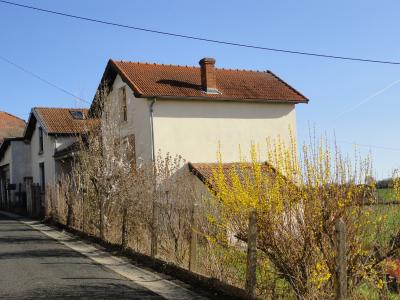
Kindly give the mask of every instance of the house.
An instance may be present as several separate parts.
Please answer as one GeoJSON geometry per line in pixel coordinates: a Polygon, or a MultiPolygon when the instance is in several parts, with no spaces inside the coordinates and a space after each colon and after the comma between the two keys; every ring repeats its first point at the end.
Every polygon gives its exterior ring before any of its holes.
{"type": "Polygon", "coordinates": [[[5,138],[0,147],[0,208],[23,207],[25,199],[22,193],[24,180],[27,177],[31,176],[31,169],[26,167],[31,165],[30,154],[30,150],[29,145],[26,144],[23,137],[17,137],[13,138],[5,138]]]}
{"type": "MultiPolygon", "coordinates": [[[[307,98],[270,71],[253,71],[216,68],[214,58],[202,58],[199,67],[180,66],[109,60],[97,92],[106,90],[108,96],[104,99],[95,98],[90,109],[90,115],[99,116],[118,125],[122,137],[132,137],[137,161],[151,162],[158,153],[182,156],[186,160],[195,163],[211,163],[217,161],[217,153],[219,146],[224,162],[233,162],[239,160],[239,145],[246,153],[252,143],[263,146],[268,138],[280,138],[285,142],[289,142],[291,132],[296,136],[296,120],[295,105],[301,103],[309,103],[307,98]]],[[[266,153],[260,152],[260,159],[265,160],[266,153]]]]}
{"type": "Polygon", "coordinates": [[[72,167],[72,154],[76,145],[77,137],[86,131],[96,120],[87,118],[88,110],[80,108],[37,108],[32,109],[24,131],[18,133],[22,136],[11,138],[5,138],[0,148],[0,193],[0,205],[4,208],[24,208],[34,215],[40,214],[43,204],[43,197],[46,187],[56,185],[64,174],[68,173],[72,167]],[[27,197],[28,192],[31,196],[27,197]]]}
{"type": "Polygon", "coordinates": [[[22,136],[25,126],[25,121],[21,119],[6,112],[0,111],[0,144],[3,142],[4,138],[18,137],[22,136]]]}
{"type": "Polygon", "coordinates": [[[0,208],[5,208],[10,206],[15,200],[18,195],[18,187],[14,184],[17,182],[22,182],[24,174],[20,173],[20,168],[28,159],[26,146],[22,137],[25,126],[25,121],[17,117],[5,112],[0,112],[0,208]]]}
{"type": "Polygon", "coordinates": [[[41,185],[43,191],[46,186],[56,184],[64,172],[70,166],[66,162],[68,155],[64,156],[56,155],[60,151],[67,149],[76,142],[77,136],[87,131],[89,122],[87,120],[88,109],[79,108],[32,108],[24,135],[24,139],[30,146],[30,151],[31,163],[29,166],[33,182],[41,185]]]}

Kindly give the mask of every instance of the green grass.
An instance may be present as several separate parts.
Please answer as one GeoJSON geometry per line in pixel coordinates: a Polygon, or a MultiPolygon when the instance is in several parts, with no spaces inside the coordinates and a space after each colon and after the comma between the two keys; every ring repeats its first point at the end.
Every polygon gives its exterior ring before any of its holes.
{"type": "Polygon", "coordinates": [[[364,209],[370,214],[366,217],[372,221],[367,223],[368,230],[365,231],[366,235],[364,238],[364,242],[368,244],[370,243],[372,244],[378,242],[382,244],[389,243],[392,238],[400,229],[400,205],[389,205],[381,204],[379,205],[369,206],[364,209]],[[382,217],[386,218],[379,231],[374,221],[382,217]]]}
{"type": "MultiPolygon", "coordinates": [[[[377,227],[371,224],[367,226],[371,228],[365,232],[370,232],[364,238],[364,242],[374,244],[376,243],[381,244],[388,244],[393,237],[393,235],[397,233],[400,228],[400,205],[386,205],[382,204],[366,208],[371,214],[367,217],[373,220],[380,217],[385,216],[385,220],[383,228],[377,232],[377,227]]],[[[354,297],[357,299],[379,299],[379,294],[377,290],[368,284],[364,283],[357,289],[356,293],[358,297],[354,297]]],[[[400,295],[389,293],[387,300],[400,300],[400,295]]]]}
{"type": "Polygon", "coordinates": [[[377,189],[378,200],[385,202],[388,201],[393,201],[397,199],[396,194],[393,188],[385,188],[383,189],[377,189]]]}
{"type": "MultiPolygon", "coordinates": [[[[371,288],[368,284],[364,284],[360,286],[356,293],[358,297],[355,297],[355,299],[370,299],[372,300],[379,299],[379,295],[378,290],[371,288]]],[[[399,295],[393,293],[389,293],[387,299],[390,300],[400,300],[400,295],[399,295]]]]}

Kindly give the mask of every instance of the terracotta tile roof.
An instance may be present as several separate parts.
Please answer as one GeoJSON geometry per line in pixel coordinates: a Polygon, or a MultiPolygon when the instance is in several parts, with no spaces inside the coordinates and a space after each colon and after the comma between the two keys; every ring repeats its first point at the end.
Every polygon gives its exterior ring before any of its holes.
{"type": "Polygon", "coordinates": [[[87,119],[88,109],[78,108],[33,108],[32,111],[39,119],[45,130],[49,134],[69,134],[84,133],[94,124],[99,121],[95,119],[87,119]],[[71,112],[80,112],[84,115],[84,119],[75,119],[71,112]]]}
{"type": "Polygon", "coordinates": [[[25,126],[25,121],[21,119],[6,112],[4,112],[0,111],[0,144],[3,142],[4,138],[17,137],[21,137],[23,134],[25,126]]]}
{"type": "MultiPolygon", "coordinates": [[[[234,163],[222,163],[221,165],[218,163],[189,163],[188,165],[190,171],[206,184],[212,188],[212,184],[214,176],[213,177],[213,172],[217,171],[220,166],[222,167],[222,171],[227,181],[231,178],[231,173],[233,169],[240,170],[239,168],[250,169],[252,164],[248,163],[242,163],[236,162],[234,163]]],[[[272,176],[276,176],[277,172],[272,166],[265,162],[261,167],[261,171],[265,174],[269,174],[272,176]]]]}
{"type": "Polygon", "coordinates": [[[110,69],[119,74],[131,87],[138,97],[150,97],[154,96],[163,97],[186,97],[203,99],[226,100],[242,100],[266,102],[282,102],[307,103],[308,99],[271,72],[249,71],[242,70],[220,69],[216,68],[216,74],[217,88],[220,94],[208,94],[202,91],[201,86],[201,80],[200,67],[190,67],[171,65],[166,65],[118,61],[110,60],[103,79],[106,79],[106,74],[110,69]]]}

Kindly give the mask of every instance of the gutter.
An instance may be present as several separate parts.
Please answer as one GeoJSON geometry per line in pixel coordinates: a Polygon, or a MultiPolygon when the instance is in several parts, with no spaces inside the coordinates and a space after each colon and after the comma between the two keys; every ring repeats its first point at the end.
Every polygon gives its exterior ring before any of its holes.
{"type": "MultiPolygon", "coordinates": [[[[250,103],[259,103],[282,104],[308,104],[309,99],[299,100],[290,99],[286,100],[274,99],[255,99],[251,98],[241,99],[237,99],[218,97],[212,97],[190,96],[157,96],[158,99],[165,100],[188,100],[211,101],[229,102],[250,103]]],[[[138,95],[137,98],[155,98],[155,96],[138,95]]]]}
{"type": "Polygon", "coordinates": [[[154,111],[153,107],[156,102],[156,98],[154,97],[150,105],[150,121],[151,139],[151,148],[152,154],[151,152],[152,157],[151,157],[153,164],[155,161],[155,153],[154,136],[154,126],[153,121],[154,115],[154,111]]]}

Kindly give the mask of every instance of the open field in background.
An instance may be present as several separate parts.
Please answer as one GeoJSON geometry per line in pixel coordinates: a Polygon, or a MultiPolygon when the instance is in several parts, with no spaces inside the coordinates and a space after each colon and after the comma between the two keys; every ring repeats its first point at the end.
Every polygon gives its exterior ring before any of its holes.
{"type": "MultiPolygon", "coordinates": [[[[372,221],[382,217],[386,218],[385,222],[386,226],[386,230],[376,235],[375,235],[375,231],[371,231],[371,236],[377,236],[383,241],[387,241],[387,243],[400,227],[400,205],[389,205],[380,204],[373,206],[372,212],[369,216],[372,223],[372,221]]],[[[374,230],[376,229],[370,228],[374,230]]]]}
{"type": "MultiPolygon", "coordinates": [[[[394,205],[378,204],[373,206],[372,211],[373,212],[369,211],[369,218],[371,222],[371,230],[369,231],[371,234],[365,238],[364,243],[374,243],[376,242],[384,244],[385,243],[389,243],[393,236],[399,230],[400,226],[400,205],[394,205]],[[372,225],[373,221],[381,217],[385,218],[385,222],[386,226],[384,231],[378,233],[376,227],[372,225]]],[[[359,293],[360,299],[380,299],[379,294],[377,290],[372,288],[366,283],[359,288],[359,293]]],[[[378,189],[377,191],[379,199],[378,200],[383,202],[392,201],[396,199],[395,195],[395,191],[389,188],[387,189],[378,189]]],[[[393,293],[389,293],[387,299],[392,300],[400,300],[400,295],[393,293]]]]}
{"type": "Polygon", "coordinates": [[[377,188],[378,200],[385,201],[392,201],[396,200],[396,194],[394,189],[392,188],[379,188],[378,190],[377,188]]]}

